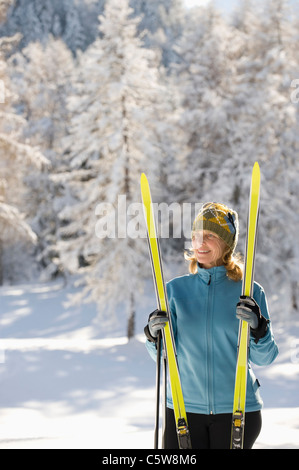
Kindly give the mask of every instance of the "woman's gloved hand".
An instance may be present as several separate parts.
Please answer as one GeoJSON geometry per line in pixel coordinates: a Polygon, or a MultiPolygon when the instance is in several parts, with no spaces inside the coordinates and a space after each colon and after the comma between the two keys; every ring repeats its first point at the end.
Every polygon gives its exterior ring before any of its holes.
{"type": "Polygon", "coordinates": [[[266,332],[267,332],[269,320],[266,320],[261,314],[259,305],[256,302],[252,297],[242,295],[237,305],[236,310],[236,316],[239,320],[246,321],[249,325],[251,329],[251,333],[254,337],[257,344],[259,339],[265,336],[266,332]]]}
{"type": "Polygon", "coordinates": [[[144,329],[144,332],[148,340],[152,342],[156,342],[159,331],[163,329],[168,321],[168,317],[166,312],[157,309],[149,315],[148,323],[144,329]]]}

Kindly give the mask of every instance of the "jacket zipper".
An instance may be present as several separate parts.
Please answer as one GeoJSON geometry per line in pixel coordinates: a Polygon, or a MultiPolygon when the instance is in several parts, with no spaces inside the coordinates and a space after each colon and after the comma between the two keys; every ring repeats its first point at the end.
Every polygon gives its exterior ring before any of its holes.
{"type": "Polygon", "coordinates": [[[212,378],[213,374],[212,367],[212,349],[211,344],[212,340],[211,327],[212,318],[211,317],[211,275],[208,282],[208,290],[207,321],[207,356],[208,378],[208,398],[209,414],[213,414],[213,387],[212,378]]]}

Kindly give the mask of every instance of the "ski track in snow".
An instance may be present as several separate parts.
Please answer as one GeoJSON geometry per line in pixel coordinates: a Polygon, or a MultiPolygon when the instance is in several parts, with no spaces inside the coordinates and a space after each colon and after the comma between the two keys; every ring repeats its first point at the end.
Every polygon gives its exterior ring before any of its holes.
{"type": "MultiPolygon", "coordinates": [[[[152,297],[145,298],[137,316],[137,336],[128,343],[125,335],[126,318],[119,311],[117,328],[103,327],[95,321],[96,311],[94,305],[70,306],[66,304],[67,296],[74,291],[71,287],[63,288],[57,283],[1,287],[0,330],[0,449],[31,448],[152,449],[155,408],[155,365],[145,350],[142,330],[148,314],[152,309],[152,297]]],[[[285,322],[273,322],[274,334],[281,353],[271,366],[253,368],[261,384],[261,393],[265,403],[263,414],[263,428],[254,448],[280,449],[299,448],[299,320],[289,316],[285,322]]]]}

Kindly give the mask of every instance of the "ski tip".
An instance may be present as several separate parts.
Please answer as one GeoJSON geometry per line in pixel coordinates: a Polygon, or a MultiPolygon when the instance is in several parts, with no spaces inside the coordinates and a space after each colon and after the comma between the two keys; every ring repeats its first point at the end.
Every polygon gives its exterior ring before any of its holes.
{"type": "Polygon", "coordinates": [[[141,175],[140,180],[142,184],[143,181],[147,181],[147,179],[145,173],[143,172],[141,175]]]}
{"type": "Polygon", "coordinates": [[[259,182],[260,180],[260,170],[259,163],[256,161],[253,167],[252,174],[252,178],[259,182]]]}

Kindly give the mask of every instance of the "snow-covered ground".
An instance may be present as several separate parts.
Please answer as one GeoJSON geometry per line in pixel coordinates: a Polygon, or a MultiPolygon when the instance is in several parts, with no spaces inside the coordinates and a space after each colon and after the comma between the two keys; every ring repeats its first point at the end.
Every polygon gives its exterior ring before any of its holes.
{"type": "MultiPolygon", "coordinates": [[[[129,342],[125,339],[125,320],[110,332],[95,320],[96,308],[92,305],[74,307],[66,304],[68,294],[72,292],[72,287],[63,288],[59,283],[1,287],[0,333],[0,448],[54,448],[153,449],[153,433],[155,406],[155,365],[145,350],[142,328],[148,314],[150,301],[146,298],[138,313],[136,338],[129,342]]],[[[281,352],[275,363],[265,368],[254,368],[261,383],[261,391],[265,404],[263,415],[263,428],[255,448],[299,448],[299,320],[289,317],[286,324],[274,323],[274,332],[281,352]]]]}

